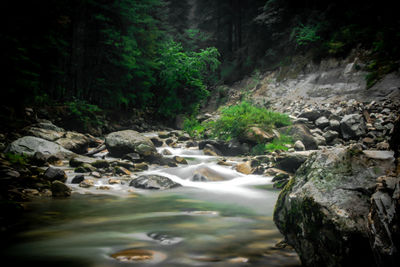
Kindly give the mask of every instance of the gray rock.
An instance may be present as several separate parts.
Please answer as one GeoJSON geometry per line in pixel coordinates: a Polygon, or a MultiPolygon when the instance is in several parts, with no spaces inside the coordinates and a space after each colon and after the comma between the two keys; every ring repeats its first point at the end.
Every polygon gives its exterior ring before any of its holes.
{"type": "Polygon", "coordinates": [[[52,130],[39,128],[33,127],[29,127],[24,129],[26,134],[32,136],[38,137],[49,141],[54,141],[58,139],[63,137],[65,133],[52,130]]]}
{"type": "Polygon", "coordinates": [[[311,133],[309,129],[309,128],[304,125],[300,124],[296,124],[294,125],[281,128],[277,129],[279,130],[281,134],[287,134],[291,136],[295,140],[300,140],[304,145],[307,151],[308,150],[313,150],[318,149],[318,145],[316,140],[311,133]]]}
{"type": "Polygon", "coordinates": [[[315,124],[318,128],[323,129],[329,125],[329,120],[324,116],[323,116],[319,118],[315,121],[315,124]]]}
{"type": "Polygon", "coordinates": [[[341,133],[343,138],[347,140],[350,139],[359,137],[365,134],[366,132],[366,127],[363,116],[359,114],[352,114],[348,115],[345,115],[341,121],[340,123],[341,133]]]}
{"type": "Polygon", "coordinates": [[[333,119],[329,121],[329,126],[331,130],[340,131],[340,121],[338,120],[333,119]]]}
{"type": "Polygon", "coordinates": [[[135,131],[131,130],[126,130],[124,131],[114,132],[107,135],[105,141],[107,148],[111,155],[118,157],[121,157],[129,153],[135,152],[143,156],[148,156],[154,153],[156,153],[156,149],[154,145],[149,138],[135,131]]]}
{"type": "Polygon", "coordinates": [[[330,111],[326,110],[313,110],[309,111],[306,111],[300,114],[299,117],[302,118],[306,118],[310,121],[314,121],[321,117],[322,116],[326,116],[326,117],[330,115],[331,113],[330,111]]]}
{"type": "Polygon", "coordinates": [[[67,176],[65,172],[62,170],[57,168],[51,167],[50,167],[44,172],[43,176],[45,179],[52,182],[57,180],[63,182],[64,182],[67,180],[67,176]]]}
{"type": "Polygon", "coordinates": [[[316,141],[318,146],[325,146],[326,144],[326,139],[322,136],[318,134],[313,134],[313,138],[314,137],[316,141]]]}
{"type": "Polygon", "coordinates": [[[368,218],[368,225],[370,232],[370,242],[374,253],[377,266],[397,266],[400,259],[400,232],[397,230],[400,223],[400,216],[399,212],[400,208],[400,175],[396,177],[391,177],[385,176],[377,178],[377,191],[371,196],[371,209],[368,218]]]}
{"type": "Polygon", "coordinates": [[[331,130],[329,130],[323,134],[323,136],[328,144],[330,144],[333,140],[339,136],[339,133],[335,131],[331,130]]]}
{"type": "Polygon", "coordinates": [[[287,242],[295,248],[299,255],[304,266],[352,266],[356,261],[358,266],[374,266],[374,260],[369,241],[369,235],[367,227],[370,204],[370,197],[375,186],[375,179],[393,167],[393,159],[374,159],[366,156],[358,146],[354,146],[348,149],[342,148],[336,148],[329,150],[323,150],[313,154],[298,170],[294,178],[292,178],[281,192],[274,211],[274,221],[281,232],[285,235],[287,242]]]}
{"type": "Polygon", "coordinates": [[[58,132],[65,132],[65,130],[64,129],[57,126],[48,121],[49,122],[40,122],[33,125],[33,127],[49,130],[55,131],[58,132]]]}
{"type": "Polygon", "coordinates": [[[36,152],[40,152],[46,155],[51,155],[55,154],[63,158],[71,158],[76,154],[64,148],[58,144],[45,140],[41,138],[29,136],[24,137],[20,138],[10,144],[6,151],[17,154],[24,154],[29,156],[33,156],[36,152]]]}
{"type": "Polygon", "coordinates": [[[299,140],[297,140],[294,145],[294,149],[297,151],[305,151],[305,147],[303,143],[299,140]]]}
{"type": "Polygon", "coordinates": [[[126,155],[121,158],[127,160],[128,160],[134,163],[138,163],[143,161],[138,153],[130,153],[126,154],[126,155]]]}
{"type": "Polygon", "coordinates": [[[206,182],[208,181],[206,177],[198,173],[196,173],[196,175],[195,173],[191,179],[191,181],[198,182],[206,182]]]}
{"type": "Polygon", "coordinates": [[[137,188],[155,190],[164,190],[178,187],[182,186],[178,183],[177,183],[166,177],[158,175],[143,175],[136,178],[130,182],[129,186],[132,186],[137,188]]]}
{"type": "Polygon", "coordinates": [[[65,148],[72,151],[76,153],[83,154],[87,152],[89,146],[94,140],[90,138],[83,134],[75,132],[66,132],[64,137],[57,140],[56,142],[65,148]]]}

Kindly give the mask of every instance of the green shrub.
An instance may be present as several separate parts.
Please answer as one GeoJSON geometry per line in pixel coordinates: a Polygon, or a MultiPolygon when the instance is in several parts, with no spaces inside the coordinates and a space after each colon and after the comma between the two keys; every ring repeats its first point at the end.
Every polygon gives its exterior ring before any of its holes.
{"type": "Polygon", "coordinates": [[[196,110],[201,102],[210,94],[206,89],[209,78],[217,69],[220,63],[218,59],[219,53],[216,48],[210,47],[199,52],[185,52],[181,44],[171,41],[165,47],[160,53],[161,55],[158,63],[160,68],[159,79],[159,88],[158,95],[159,103],[155,103],[158,107],[158,112],[160,116],[169,118],[174,117],[179,113],[193,114],[196,110]]]}
{"type": "Polygon", "coordinates": [[[199,138],[203,137],[206,127],[193,117],[191,117],[185,119],[183,127],[186,132],[192,137],[199,138]]]}
{"type": "Polygon", "coordinates": [[[245,136],[246,132],[249,128],[251,126],[257,125],[265,130],[268,130],[276,127],[280,127],[290,125],[290,120],[287,115],[254,106],[249,103],[244,101],[237,105],[226,107],[221,110],[221,118],[211,125],[211,130],[214,137],[225,140],[230,140],[237,137],[239,139],[245,136]]]}
{"type": "Polygon", "coordinates": [[[78,129],[82,129],[87,130],[88,126],[90,125],[94,126],[98,126],[103,124],[103,122],[97,118],[96,114],[99,114],[102,110],[96,105],[90,104],[85,101],[81,100],[74,100],[76,101],[72,101],[65,103],[68,107],[69,111],[69,115],[72,120],[76,122],[75,128],[78,129]]]}
{"type": "Polygon", "coordinates": [[[293,144],[293,140],[292,137],[285,135],[281,135],[280,138],[274,138],[272,142],[267,144],[266,143],[265,149],[270,152],[279,151],[287,151],[288,149],[289,148],[285,145],[292,144],[293,144]]]}
{"type": "Polygon", "coordinates": [[[317,33],[320,27],[320,25],[305,25],[301,23],[300,22],[300,26],[295,27],[292,32],[291,34],[291,38],[295,38],[296,43],[301,46],[307,45],[313,43],[320,40],[321,38],[317,33]]]}
{"type": "Polygon", "coordinates": [[[281,135],[280,138],[274,138],[272,142],[266,144],[262,143],[256,145],[252,148],[251,153],[253,155],[262,155],[266,153],[267,152],[281,151],[285,151],[289,150],[287,145],[292,145],[293,143],[293,139],[289,136],[285,135],[281,135]]]}

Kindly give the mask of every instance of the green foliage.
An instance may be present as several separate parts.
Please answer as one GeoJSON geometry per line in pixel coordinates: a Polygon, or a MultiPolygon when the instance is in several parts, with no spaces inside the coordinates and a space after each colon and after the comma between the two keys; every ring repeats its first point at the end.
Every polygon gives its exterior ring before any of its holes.
{"type": "Polygon", "coordinates": [[[305,46],[316,42],[320,40],[321,38],[317,33],[320,27],[319,25],[305,25],[301,23],[300,25],[294,28],[293,29],[291,36],[292,39],[295,38],[296,43],[301,46],[305,46]]]}
{"type": "Polygon", "coordinates": [[[89,125],[94,126],[99,126],[103,124],[103,123],[96,115],[103,111],[96,105],[90,104],[84,101],[80,100],[74,100],[76,101],[67,102],[66,104],[68,108],[69,112],[69,116],[72,121],[76,122],[76,125],[73,126],[73,128],[87,130],[89,125]]]}
{"type": "Polygon", "coordinates": [[[11,153],[7,153],[4,155],[6,159],[7,160],[13,164],[16,165],[27,165],[29,160],[29,158],[27,156],[18,154],[11,153]]]}
{"type": "Polygon", "coordinates": [[[184,131],[186,131],[191,137],[196,138],[200,138],[204,136],[204,133],[206,129],[205,125],[203,125],[197,120],[193,117],[191,117],[185,119],[183,127],[184,131]]]}
{"type": "Polygon", "coordinates": [[[268,152],[282,151],[286,151],[288,150],[288,146],[286,145],[291,145],[293,144],[293,140],[290,136],[284,135],[282,135],[278,138],[274,138],[272,142],[265,144],[266,143],[261,143],[256,145],[252,148],[251,153],[253,155],[262,155],[268,152]]]}
{"type": "Polygon", "coordinates": [[[265,145],[265,149],[270,152],[279,151],[287,151],[288,149],[289,148],[285,145],[292,144],[293,144],[293,139],[289,136],[285,135],[281,135],[280,138],[274,138],[272,142],[265,145]]]}
{"type": "Polygon", "coordinates": [[[216,48],[209,48],[196,52],[184,52],[181,44],[171,41],[166,44],[164,49],[160,52],[161,55],[158,63],[160,68],[159,77],[159,90],[157,94],[159,100],[157,104],[159,116],[168,117],[173,117],[177,114],[183,113],[192,114],[197,110],[200,103],[207,97],[209,93],[206,89],[205,81],[207,76],[216,71],[220,63],[218,59],[219,54],[216,48]]]}
{"type": "Polygon", "coordinates": [[[237,105],[226,107],[221,110],[221,117],[212,126],[212,132],[214,136],[221,139],[228,140],[235,138],[239,139],[245,136],[245,134],[250,126],[257,125],[266,130],[278,127],[290,125],[290,120],[287,115],[257,107],[245,101],[237,105]]]}

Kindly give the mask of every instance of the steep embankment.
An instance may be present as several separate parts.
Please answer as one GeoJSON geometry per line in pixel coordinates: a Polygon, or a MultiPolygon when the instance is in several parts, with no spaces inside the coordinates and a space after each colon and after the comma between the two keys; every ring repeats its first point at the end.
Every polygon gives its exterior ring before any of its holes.
{"type": "Polygon", "coordinates": [[[263,104],[279,111],[293,112],[293,102],[295,102],[297,107],[301,104],[307,105],[324,106],[328,106],[343,101],[353,99],[359,102],[364,102],[392,100],[400,96],[400,77],[398,73],[392,73],[387,75],[373,86],[371,88],[367,88],[365,65],[358,57],[352,55],[344,59],[336,59],[334,58],[323,60],[318,64],[313,63],[301,57],[297,58],[301,63],[279,68],[278,70],[254,75],[235,84],[229,88],[228,94],[228,104],[232,103],[244,98],[249,98],[256,103],[263,104]]]}

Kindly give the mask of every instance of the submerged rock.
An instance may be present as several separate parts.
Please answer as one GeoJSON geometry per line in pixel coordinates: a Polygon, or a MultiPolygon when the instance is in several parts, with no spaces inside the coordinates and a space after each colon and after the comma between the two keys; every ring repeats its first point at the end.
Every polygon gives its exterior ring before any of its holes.
{"type": "Polygon", "coordinates": [[[138,249],[127,249],[115,253],[111,255],[111,257],[119,261],[129,263],[148,263],[148,264],[161,262],[161,261],[165,260],[167,256],[163,253],[155,251],[150,250],[138,249]]]}
{"type": "Polygon", "coordinates": [[[374,190],[376,178],[393,168],[393,158],[371,153],[363,153],[359,146],[354,146],[348,149],[340,148],[320,151],[311,155],[309,159],[305,162],[281,192],[275,207],[274,220],[278,228],[285,236],[289,244],[295,248],[299,255],[304,266],[349,266],[355,264],[362,266],[373,266],[374,262],[372,250],[369,244],[368,215],[370,207],[370,198],[374,190]]]}
{"type": "Polygon", "coordinates": [[[238,171],[239,172],[247,175],[252,173],[253,171],[253,169],[251,165],[250,161],[245,161],[247,162],[240,163],[236,165],[236,171],[238,171]]]}
{"type": "Polygon", "coordinates": [[[160,190],[164,190],[178,187],[182,186],[178,183],[177,183],[166,177],[158,175],[143,175],[136,178],[130,182],[129,186],[133,186],[134,187],[143,189],[160,190]]]}

